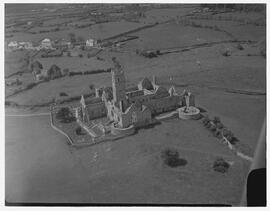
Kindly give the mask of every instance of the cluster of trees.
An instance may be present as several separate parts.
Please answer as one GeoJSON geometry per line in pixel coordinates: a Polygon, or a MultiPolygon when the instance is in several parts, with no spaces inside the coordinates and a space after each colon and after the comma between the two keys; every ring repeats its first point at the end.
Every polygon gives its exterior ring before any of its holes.
{"type": "Polygon", "coordinates": [[[59,27],[49,30],[40,30],[39,33],[46,33],[53,32],[60,31],[60,28],[59,27]]]}
{"type": "Polygon", "coordinates": [[[235,143],[237,139],[235,138],[233,133],[222,124],[220,118],[218,117],[214,117],[212,121],[208,116],[204,116],[202,120],[204,126],[212,132],[214,136],[221,139],[225,137],[231,144],[235,144],[235,143]]]}
{"type": "MultiPolygon", "coordinates": [[[[62,71],[60,67],[54,64],[47,70],[47,71],[44,76],[47,80],[49,80],[61,77],[69,74],[69,70],[68,68],[64,68],[62,71]]],[[[43,65],[38,61],[34,61],[30,66],[30,67],[32,74],[36,75],[41,74],[43,69],[43,65]]]]}
{"type": "Polygon", "coordinates": [[[69,72],[69,76],[82,75],[96,74],[100,73],[111,72],[111,68],[106,68],[108,69],[101,69],[93,70],[81,71],[73,72],[69,72]]]}
{"type": "Polygon", "coordinates": [[[78,126],[75,131],[76,133],[76,135],[84,135],[85,134],[80,126],[78,126]]]}
{"type": "Polygon", "coordinates": [[[153,58],[158,56],[162,54],[160,52],[159,50],[155,50],[149,51],[136,49],[136,54],[143,56],[147,58],[153,58]]]}
{"type": "Polygon", "coordinates": [[[65,123],[69,123],[76,120],[75,119],[75,118],[72,113],[68,107],[63,107],[59,109],[56,113],[56,120],[57,118],[60,122],[65,123]]]}
{"type": "Polygon", "coordinates": [[[75,37],[77,36],[73,33],[69,33],[68,36],[71,43],[71,44],[75,44],[77,42],[83,42],[86,40],[81,36],[75,37]]]}

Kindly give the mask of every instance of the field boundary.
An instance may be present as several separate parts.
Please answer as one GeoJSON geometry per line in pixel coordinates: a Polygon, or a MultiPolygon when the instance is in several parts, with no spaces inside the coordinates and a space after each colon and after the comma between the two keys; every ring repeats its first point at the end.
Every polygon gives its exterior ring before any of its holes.
{"type": "Polygon", "coordinates": [[[63,131],[54,125],[53,116],[53,109],[51,105],[50,110],[50,121],[51,127],[66,137],[71,145],[73,145],[73,140],[63,131]]]}

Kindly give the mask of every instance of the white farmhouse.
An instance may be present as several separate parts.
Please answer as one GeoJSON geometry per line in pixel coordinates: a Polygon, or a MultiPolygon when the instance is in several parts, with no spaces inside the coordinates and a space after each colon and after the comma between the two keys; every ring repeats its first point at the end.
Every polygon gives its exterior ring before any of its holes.
{"type": "Polygon", "coordinates": [[[12,41],[8,44],[8,48],[12,50],[14,50],[18,48],[18,42],[16,41],[12,41]]]}
{"type": "Polygon", "coordinates": [[[31,49],[33,48],[33,46],[32,42],[19,42],[18,44],[18,48],[21,49],[28,49],[26,50],[31,49]]]}
{"type": "Polygon", "coordinates": [[[51,49],[52,47],[52,43],[50,39],[46,38],[42,40],[41,43],[40,47],[46,49],[51,49]]]}
{"type": "Polygon", "coordinates": [[[86,41],[86,47],[94,47],[95,43],[95,40],[93,39],[89,39],[87,40],[86,41]]]}

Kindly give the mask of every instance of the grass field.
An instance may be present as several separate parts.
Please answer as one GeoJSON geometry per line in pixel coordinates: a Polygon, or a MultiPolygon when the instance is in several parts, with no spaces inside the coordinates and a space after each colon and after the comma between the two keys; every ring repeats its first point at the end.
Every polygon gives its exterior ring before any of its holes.
{"type": "Polygon", "coordinates": [[[205,19],[199,20],[195,19],[194,22],[203,26],[216,26],[223,30],[224,30],[233,35],[233,37],[237,38],[239,40],[244,40],[259,41],[265,37],[265,32],[266,34],[265,27],[263,26],[255,26],[251,24],[243,24],[238,22],[232,21],[212,20],[203,20],[205,19]]]}
{"type": "Polygon", "coordinates": [[[90,92],[89,85],[93,84],[97,87],[105,85],[109,85],[110,80],[111,82],[110,74],[106,73],[101,73],[103,74],[89,75],[67,77],[59,78],[61,79],[52,80],[46,83],[42,83],[38,85],[38,87],[28,90],[21,94],[10,97],[9,100],[17,102],[20,102],[20,104],[28,105],[39,104],[45,103],[55,98],[59,97],[59,92],[63,92],[67,93],[69,97],[76,96],[84,94],[89,94],[90,92]],[[46,92],[46,97],[40,97],[44,95],[44,92],[46,92]]]}
{"type": "Polygon", "coordinates": [[[50,128],[47,117],[7,117],[6,122],[7,126],[6,136],[6,200],[16,202],[85,202],[158,203],[214,203],[237,204],[240,198],[246,171],[248,167],[247,163],[234,156],[226,147],[209,135],[199,122],[188,122],[177,120],[166,122],[152,129],[142,130],[136,135],[119,141],[109,142],[92,147],[88,147],[80,149],[69,148],[62,136],[50,128]],[[186,166],[174,169],[164,166],[160,157],[161,151],[169,147],[179,150],[180,156],[188,161],[186,166]],[[226,175],[212,171],[212,165],[215,159],[220,156],[233,164],[226,175]],[[11,131],[7,128],[18,128],[11,131]],[[17,136],[21,137],[19,142],[17,136]],[[30,134],[31,139],[27,138],[30,134]]]}
{"type": "MultiPolygon", "coordinates": [[[[85,39],[93,38],[98,39],[103,39],[114,35],[134,29],[139,27],[143,25],[144,24],[131,22],[121,21],[117,21],[119,22],[114,22],[97,24],[91,27],[85,28],[76,29],[75,32],[72,27],[67,28],[66,30],[54,32],[42,33],[34,34],[30,34],[26,32],[21,32],[13,33],[14,37],[6,39],[7,42],[14,40],[21,41],[28,41],[37,42],[45,38],[50,38],[51,40],[60,39],[68,39],[70,33],[75,33],[76,37],[80,36],[85,39]]],[[[53,27],[38,27],[36,30],[35,27],[30,30],[33,31],[38,31],[44,28],[44,29],[51,28],[55,28],[53,27]]]]}
{"type": "Polygon", "coordinates": [[[173,18],[174,18],[187,15],[189,13],[197,7],[193,5],[187,5],[182,7],[176,8],[170,8],[154,9],[150,10],[145,13],[146,19],[145,17],[145,21],[155,22],[158,21],[158,22],[167,21],[173,18]]]}
{"type": "Polygon", "coordinates": [[[50,68],[52,64],[56,64],[58,66],[62,69],[67,68],[71,71],[74,72],[90,70],[105,69],[109,68],[113,66],[111,61],[109,60],[102,61],[97,59],[96,57],[89,58],[88,59],[86,55],[82,58],[72,57],[64,57],[44,58],[39,58],[38,61],[42,64],[44,69],[48,69],[50,68]]]}
{"type": "Polygon", "coordinates": [[[163,24],[156,27],[145,30],[134,34],[134,35],[139,36],[139,39],[132,42],[134,48],[154,49],[165,48],[176,47],[187,46],[196,44],[226,40],[230,40],[230,38],[225,34],[221,32],[217,32],[210,29],[206,29],[196,28],[188,26],[184,26],[179,24],[173,23],[169,23],[167,24],[163,24]]]}

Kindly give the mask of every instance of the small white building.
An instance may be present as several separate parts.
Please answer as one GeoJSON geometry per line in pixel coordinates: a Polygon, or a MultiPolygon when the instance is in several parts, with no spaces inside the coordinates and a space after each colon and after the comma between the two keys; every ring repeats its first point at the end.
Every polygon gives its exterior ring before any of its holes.
{"type": "Polygon", "coordinates": [[[95,45],[95,40],[90,38],[91,39],[86,40],[86,47],[94,47],[95,45]]]}
{"type": "Polygon", "coordinates": [[[43,81],[45,78],[43,74],[41,72],[40,74],[36,74],[36,75],[35,78],[36,76],[36,81],[43,81]]]}
{"type": "Polygon", "coordinates": [[[14,50],[18,48],[18,42],[16,41],[12,41],[8,44],[8,48],[12,50],[14,50]]]}
{"type": "Polygon", "coordinates": [[[52,41],[48,38],[46,38],[42,40],[40,46],[42,47],[40,48],[48,49],[52,49],[52,41]]]}
{"type": "Polygon", "coordinates": [[[18,48],[21,49],[28,49],[26,50],[31,49],[33,48],[33,46],[32,42],[19,42],[18,44],[18,48]]]}

